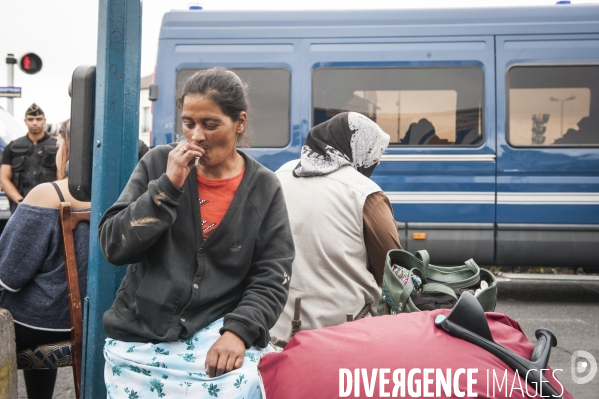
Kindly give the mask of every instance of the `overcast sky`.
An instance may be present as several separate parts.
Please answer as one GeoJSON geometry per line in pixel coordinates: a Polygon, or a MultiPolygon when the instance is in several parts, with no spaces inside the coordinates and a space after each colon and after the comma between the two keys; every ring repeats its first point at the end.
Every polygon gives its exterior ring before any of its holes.
{"type": "MultiPolygon", "coordinates": [[[[45,112],[48,122],[58,123],[70,116],[70,101],[67,91],[73,70],[79,65],[96,63],[98,19],[98,0],[0,0],[0,58],[0,86],[7,86],[6,54],[13,53],[17,59],[29,52],[37,53],[43,60],[43,69],[36,75],[26,75],[15,65],[14,85],[22,88],[22,98],[14,100],[14,114],[18,120],[22,120],[25,110],[32,102],[36,102],[45,112]]],[[[315,9],[406,8],[497,6],[550,5],[557,3],[553,0],[345,0],[201,0],[197,1],[179,0],[143,0],[141,72],[143,76],[153,73],[156,56],[160,24],[164,13],[173,9],[186,9],[193,3],[201,5],[205,10],[219,10],[268,9],[315,9]]],[[[599,3],[599,0],[573,0],[572,4],[599,3]]],[[[0,99],[0,105],[6,109],[6,99],[0,99]]]]}

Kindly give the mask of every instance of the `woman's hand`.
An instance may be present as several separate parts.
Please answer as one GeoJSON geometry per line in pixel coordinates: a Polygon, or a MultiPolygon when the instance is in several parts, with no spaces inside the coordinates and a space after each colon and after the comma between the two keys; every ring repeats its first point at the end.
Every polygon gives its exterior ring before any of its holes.
{"type": "Polygon", "coordinates": [[[182,141],[169,153],[166,171],[166,175],[175,186],[180,189],[183,185],[191,170],[195,168],[195,159],[203,156],[205,150],[202,148],[188,141],[182,141]]]}
{"type": "Polygon", "coordinates": [[[223,374],[242,367],[245,351],[245,344],[237,335],[229,331],[225,331],[222,335],[212,346],[207,353],[206,364],[206,374],[211,378],[219,376],[223,374]]]}

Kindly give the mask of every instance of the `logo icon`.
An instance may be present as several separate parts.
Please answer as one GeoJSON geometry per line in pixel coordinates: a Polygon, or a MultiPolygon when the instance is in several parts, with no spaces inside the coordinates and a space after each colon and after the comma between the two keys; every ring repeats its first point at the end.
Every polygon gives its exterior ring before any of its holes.
{"type": "Polygon", "coordinates": [[[591,381],[595,376],[597,372],[597,363],[594,357],[588,352],[581,350],[577,350],[572,354],[571,361],[571,374],[573,382],[577,384],[585,384],[591,381]],[[583,374],[588,373],[585,375],[583,374]]]}

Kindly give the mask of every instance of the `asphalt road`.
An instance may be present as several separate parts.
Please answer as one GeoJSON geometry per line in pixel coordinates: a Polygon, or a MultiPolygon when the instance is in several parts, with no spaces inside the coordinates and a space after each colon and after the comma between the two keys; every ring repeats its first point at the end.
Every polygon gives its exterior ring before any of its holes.
{"type": "Polygon", "coordinates": [[[599,281],[589,282],[523,281],[513,281],[501,282],[499,286],[499,298],[496,311],[507,314],[518,321],[531,342],[536,342],[534,335],[536,328],[546,327],[556,335],[558,342],[558,346],[552,349],[549,365],[554,369],[564,369],[555,373],[570,394],[575,398],[590,399],[599,399],[599,372],[590,383],[578,385],[573,382],[571,374],[571,358],[573,353],[578,350],[588,351],[599,363],[599,281]]]}
{"type": "MultiPolygon", "coordinates": [[[[588,282],[574,281],[544,281],[512,280],[499,282],[499,296],[496,311],[507,314],[518,321],[531,342],[536,342],[534,335],[536,329],[542,327],[548,328],[557,336],[558,346],[551,351],[550,366],[554,369],[564,369],[555,374],[574,398],[589,399],[599,399],[599,374],[589,383],[580,386],[573,382],[570,371],[572,354],[577,350],[588,351],[599,363],[599,281],[588,282]]],[[[59,370],[54,398],[75,398],[71,368],[63,368],[59,370]]],[[[19,372],[19,399],[26,398],[21,372],[19,372]]]]}

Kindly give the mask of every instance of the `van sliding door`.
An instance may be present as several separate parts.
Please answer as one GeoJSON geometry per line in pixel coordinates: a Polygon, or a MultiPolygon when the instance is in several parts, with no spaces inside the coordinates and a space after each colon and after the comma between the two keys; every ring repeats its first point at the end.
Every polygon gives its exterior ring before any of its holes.
{"type": "Polygon", "coordinates": [[[497,37],[497,146],[498,150],[497,167],[497,263],[503,265],[574,266],[595,266],[599,265],[599,158],[599,35],[556,35],[552,36],[523,36],[497,37]]]}
{"type": "Polygon", "coordinates": [[[446,37],[442,38],[386,38],[374,42],[370,39],[357,39],[311,41],[309,57],[304,61],[312,71],[312,84],[310,125],[314,126],[343,111],[361,112],[377,122],[391,137],[391,144],[372,177],[383,189],[391,201],[398,224],[403,247],[412,252],[427,248],[434,264],[462,263],[472,257],[481,264],[492,264],[494,259],[495,186],[494,87],[494,43],[492,37],[446,37]]]}

